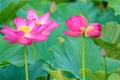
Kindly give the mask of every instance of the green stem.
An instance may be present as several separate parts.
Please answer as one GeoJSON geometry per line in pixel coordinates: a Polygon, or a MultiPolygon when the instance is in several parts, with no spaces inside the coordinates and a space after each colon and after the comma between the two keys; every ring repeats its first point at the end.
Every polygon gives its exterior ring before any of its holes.
{"type": "Polygon", "coordinates": [[[82,41],[82,77],[83,79],[81,80],[86,80],[85,71],[85,36],[83,36],[82,41]]]}
{"type": "Polygon", "coordinates": [[[50,74],[47,75],[47,80],[50,80],[50,74]]]}
{"type": "Polygon", "coordinates": [[[104,3],[103,5],[102,0],[99,5],[101,12],[104,12],[104,3]]]}
{"type": "Polygon", "coordinates": [[[36,42],[34,40],[34,61],[36,61],[36,42]]]}
{"type": "Polygon", "coordinates": [[[107,71],[107,67],[106,60],[106,56],[104,56],[104,63],[105,75],[105,80],[108,80],[107,71]]]}
{"type": "Polygon", "coordinates": [[[27,55],[27,49],[25,44],[24,46],[24,56],[25,68],[26,80],[30,80],[28,78],[28,68],[27,55]]]}

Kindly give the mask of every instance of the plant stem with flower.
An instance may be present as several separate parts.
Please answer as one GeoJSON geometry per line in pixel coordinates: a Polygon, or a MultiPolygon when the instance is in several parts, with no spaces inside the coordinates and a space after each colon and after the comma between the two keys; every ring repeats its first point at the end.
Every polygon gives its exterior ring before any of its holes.
{"type": "Polygon", "coordinates": [[[83,15],[74,15],[76,16],[72,16],[67,20],[66,21],[66,26],[67,26],[69,30],[65,30],[64,33],[64,34],[68,36],[77,37],[82,36],[83,37],[82,42],[82,75],[83,79],[81,80],[86,80],[85,71],[85,36],[88,36],[92,38],[96,38],[102,35],[101,33],[102,27],[102,25],[98,23],[96,23],[88,24],[87,20],[86,19],[83,15]]]}

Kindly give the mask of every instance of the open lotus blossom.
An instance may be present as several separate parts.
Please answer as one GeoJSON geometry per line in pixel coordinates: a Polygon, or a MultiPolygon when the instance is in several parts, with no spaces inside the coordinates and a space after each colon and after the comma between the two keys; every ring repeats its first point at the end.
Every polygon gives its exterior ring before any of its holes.
{"type": "Polygon", "coordinates": [[[27,14],[27,18],[28,22],[30,20],[35,20],[36,26],[35,26],[33,31],[31,32],[35,32],[35,34],[33,38],[32,39],[39,42],[40,40],[41,42],[41,38],[42,36],[47,39],[47,38],[52,30],[53,30],[57,27],[58,27],[59,24],[53,20],[49,20],[50,14],[49,12],[48,12],[41,16],[38,16],[36,12],[34,10],[30,9],[29,9],[27,14]]]}
{"type": "Polygon", "coordinates": [[[87,20],[86,19],[83,15],[75,15],[77,16],[73,16],[69,18],[66,22],[66,24],[69,29],[70,30],[65,30],[64,33],[65,34],[69,36],[76,37],[78,37],[82,35],[83,36],[89,36],[93,38],[95,38],[101,36],[101,32],[100,34],[102,27],[99,23],[93,23],[89,25],[88,24],[87,20]]]}
{"type": "Polygon", "coordinates": [[[31,44],[33,40],[39,42],[41,42],[47,40],[48,37],[51,31],[57,27],[58,27],[59,24],[53,20],[48,20],[50,16],[50,14],[48,11],[47,13],[43,15],[38,17],[34,10],[29,9],[28,12],[27,18],[26,20],[20,17],[15,18],[13,22],[16,25],[16,29],[13,29],[6,25],[5,24],[5,28],[1,30],[0,31],[1,33],[5,34],[4,39],[9,41],[10,44],[13,44],[18,42],[19,43],[25,45],[29,45],[31,44]]]}

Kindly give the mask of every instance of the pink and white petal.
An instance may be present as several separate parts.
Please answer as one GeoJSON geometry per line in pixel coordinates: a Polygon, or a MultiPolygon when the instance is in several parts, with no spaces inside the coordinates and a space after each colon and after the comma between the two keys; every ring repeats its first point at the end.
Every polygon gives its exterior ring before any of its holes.
{"type": "Polygon", "coordinates": [[[43,15],[39,17],[40,24],[46,24],[46,23],[50,16],[50,13],[48,12],[43,15]]]}
{"type": "Polygon", "coordinates": [[[37,36],[35,35],[30,35],[25,38],[27,38],[33,40],[35,40],[33,39],[37,36]]]}
{"type": "Polygon", "coordinates": [[[50,34],[50,32],[46,31],[44,31],[40,34],[47,36],[47,38],[50,34]]]}
{"type": "Polygon", "coordinates": [[[88,36],[95,38],[101,36],[101,34],[99,30],[95,30],[91,31],[85,34],[88,36]]]}
{"type": "Polygon", "coordinates": [[[34,19],[30,20],[26,20],[27,24],[27,27],[28,25],[31,29],[35,27],[36,23],[36,20],[34,19]]]}
{"type": "Polygon", "coordinates": [[[63,33],[67,35],[67,36],[78,37],[82,35],[82,32],[78,32],[70,31],[65,30],[63,33]]]}
{"type": "Polygon", "coordinates": [[[26,25],[26,20],[20,17],[16,17],[13,21],[14,24],[16,25],[17,29],[22,26],[26,26],[27,24],[26,25]]]}
{"type": "Polygon", "coordinates": [[[30,34],[39,34],[43,31],[49,26],[46,25],[40,25],[39,28],[34,32],[30,34]]]}
{"type": "Polygon", "coordinates": [[[38,32],[38,29],[41,27],[38,25],[36,25],[31,29],[30,34],[34,34],[37,30],[38,32]]]}
{"type": "Polygon", "coordinates": [[[49,25],[53,23],[55,21],[53,20],[48,20],[45,25],[49,25]]]}
{"type": "Polygon", "coordinates": [[[34,19],[38,20],[38,17],[37,13],[33,10],[32,9],[28,9],[27,14],[27,19],[31,20],[34,19]]]}
{"type": "Polygon", "coordinates": [[[20,44],[24,45],[28,45],[32,44],[32,40],[24,37],[25,36],[20,36],[17,40],[20,44]]]}
{"type": "Polygon", "coordinates": [[[93,23],[88,26],[91,26],[100,31],[102,30],[102,25],[98,23],[93,23]]]}
{"type": "Polygon", "coordinates": [[[51,23],[53,24],[48,25],[48,26],[45,30],[45,31],[50,32],[59,26],[59,23],[55,22],[51,23]]]}

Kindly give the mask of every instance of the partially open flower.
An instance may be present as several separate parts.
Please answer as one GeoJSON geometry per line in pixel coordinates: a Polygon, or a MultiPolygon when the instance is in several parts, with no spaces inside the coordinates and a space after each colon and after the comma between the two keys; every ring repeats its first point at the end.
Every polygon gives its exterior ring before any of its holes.
{"type": "Polygon", "coordinates": [[[89,37],[95,38],[101,36],[101,32],[100,34],[102,27],[99,23],[93,23],[89,25],[88,24],[88,23],[85,17],[82,15],[78,16],[77,14],[77,16],[73,16],[69,18],[66,22],[66,24],[69,29],[70,30],[65,30],[64,33],[65,34],[69,36],[75,37],[84,36],[91,36],[89,37]]]}

